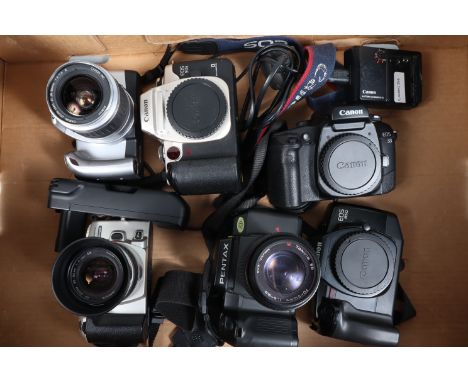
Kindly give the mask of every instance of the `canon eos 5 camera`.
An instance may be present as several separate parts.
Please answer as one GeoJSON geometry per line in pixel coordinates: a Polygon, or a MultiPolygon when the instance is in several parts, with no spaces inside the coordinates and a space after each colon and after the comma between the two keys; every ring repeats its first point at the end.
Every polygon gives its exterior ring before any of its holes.
{"type": "Polygon", "coordinates": [[[344,204],[332,204],[324,230],[317,242],[315,251],[320,258],[322,279],[316,295],[316,304],[314,304],[314,327],[320,334],[350,341],[379,346],[398,345],[399,333],[395,325],[414,316],[414,309],[398,283],[401,262],[403,239],[398,220],[395,215],[380,210],[344,204]]]}
{"type": "Polygon", "coordinates": [[[118,221],[95,221],[89,227],[85,238],[73,242],[60,253],[53,268],[52,284],[55,295],[60,303],[71,312],[80,316],[81,330],[88,342],[98,345],[135,345],[146,342],[147,334],[148,304],[147,300],[151,286],[150,282],[151,258],[149,250],[151,223],[146,221],[118,221]]]}
{"type": "Polygon", "coordinates": [[[68,168],[79,178],[92,180],[111,181],[134,179],[141,175],[142,167],[141,133],[137,101],[139,93],[139,74],[133,71],[120,71],[108,72],[99,65],[82,61],[70,61],[57,69],[50,78],[47,85],[46,97],[53,124],[61,131],[76,140],[76,151],[66,154],[65,161],[68,168]]]}
{"type": "Polygon", "coordinates": [[[344,198],[367,195],[377,195],[390,192],[395,187],[395,144],[396,134],[391,127],[381,122],[379,117],[370,115],[364,106],[343,106],[334,109],[330,116],[318,116],[310,121],[302,122],[294,129],[279,132],[272,135],[267,157],[268,195],[270,202],[277,208],[299,211],[305,210],[311,203],[326,199],[344,198]]]}
{"type": "Polygon", "coordinates": [[[212,59],[208,60],[187,62],[166,66],[162,84],[141,95],[141,112],[142,130],[161,140],[160,158],[164,161],[169,184],[180,194],[234,193],[240,190],[241,180],[238,151],[238,134],[236,126],[236,117],[237,109],[234,67],[228,59],[212,59]]]}
{"type": "Polygon", "coordinates": [[[302,237],[302,221],[298,216],[281,213],[268,209],[252,209],[235,218],[232,234],[219,241],[205,269],[209,287],[203,294],[207,299],[202,309],[205,313],[205,320],[211,333],[220,340],[220,344],[224,341],[234,346],[297,346],[298,342],[297,324],[294,311],[308,302],[316,292],[320,278],[320,266],[313,248],[302,237]]]}

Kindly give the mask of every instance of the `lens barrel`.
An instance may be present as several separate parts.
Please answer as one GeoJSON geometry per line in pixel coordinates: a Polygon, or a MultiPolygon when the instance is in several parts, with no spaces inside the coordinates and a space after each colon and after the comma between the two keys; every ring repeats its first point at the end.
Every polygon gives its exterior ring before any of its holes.
{"type": "Polygon", "coordinates": [[[248,281],[256,299],[265,306],[277,310],[286,310],[295,309],[307,303],[313,296],[317,290],[320,278],[320,268],[319,261],[314,251],[306,242],[299,238],[285,235],[270,238],[257,247],[251,258],[247,269],[248,281]]]}
{"type": "Polygon", "coordinates": [[[56,297],[63,306],[74,314],[87,316],[98,315],[108,312],[121,303],[132,291],[136,283],[138,271],[134,258],[123,246],[100,238],[85,238],[73,242],[60,253],[54,265],[52,272],[52,286],[56,297]]]}
{"type": "Polygon", "coordinates": [[[82,62],[69,62],[59,67],[51,76],[47,85],[46,99],[55,126],[66,134],[81,141],[110,143],[122,139],[128,132],[134,123],[134,107],[132,99],[122,85],[118,83],[110,73],[98,65],[82,62]]]}

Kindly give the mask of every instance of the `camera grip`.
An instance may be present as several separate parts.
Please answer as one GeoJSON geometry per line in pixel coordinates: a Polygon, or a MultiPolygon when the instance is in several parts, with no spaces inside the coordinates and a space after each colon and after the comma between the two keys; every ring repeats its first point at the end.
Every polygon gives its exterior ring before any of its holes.
{"type": "Polygon", "coordinates": [[[210,159],[190,160],[168,163],[168,178],[169,182],[178,193],[188,195],[186,194],[196,195],[216,193],[222,194],[239,192],[241,188],[241,175],[237,157],[224,157],[226,158],[210,159]]]}
{"type": "Polygon", "coordinates": [[[289,209],[293,209],[297,208],[303,204],[301,200],[301,179],[299,159],[299,154],[300,144],[288,144],[284,145],[276,141],[274,137],[268,151],[267,164],[268,190],[268,198],[273,205],[278,208],[289,209]]]}
{"type": "Polygon", "coordinates": [[[297,322],[293,315],[289,315],[285,316],[273,315],[254,314],[250,313],[240,314],[233,320],[226,316],[224,332],[222,334],[223,340],[236,347],[242,347],[246,346],[253,347],[293,347],[298,346],[298,333],[297,322]]]}
{"type": "Polygon", "coordinates": [[[356,310],[349,302],[333,300],[324,303],[320,306],[318,314],[319,322],[319,333],[325,335],[344,340],[360,343],[365,345],[382,346],[397,346],[399,341],[399,332],[393,325],[391,318],[383,315],[356,310]]]}
{"type": "Polygon", "coordinates": [[[59,227],[57,234],[55,245],[55,251],[58,252],[62,251],[63,249],[71,243],[85,236],[86,230],[86,221],[87,215],[84,213],[71,211],[69,210],[65,210],[60,212],[60,216],[59,227]]]}

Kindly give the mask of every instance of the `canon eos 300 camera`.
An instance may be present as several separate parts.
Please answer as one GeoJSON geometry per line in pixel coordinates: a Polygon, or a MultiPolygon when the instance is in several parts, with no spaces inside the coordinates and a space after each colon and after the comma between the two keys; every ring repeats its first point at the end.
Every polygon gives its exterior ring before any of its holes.
{"type": "Polygon", "coordinates": [[[202,310],[206,312],[205,317],[209,329],[220,342],[224,341],[234,346],[297,346],[298,342],[297,324],[294,311],[308,302],[316,292],[320,278],[320,265],[314,250],[302,237],[302,221],[298,216],[281,213],[268,209],[252,209],[235,218],[232,233],[218,242],[205,269],[209,287],[203,294],[207,299],[202,310]]]}
{"type": "Polygon", "coordinates": [[[92,180],[113,181],[135,179],[141,175],[142,167],[141,132],[137,101],[139,93],[139,74],[133,71],[121,71],[109,72],[100,66],[89,62],[71,61],[59,67],[51,76],[47,85],[46,98],[53,124],[61,131],[76,140],[76,151],[66,154],[65,161],[68,168],[79,178],[92,180]]]}
{"type": "Polygon", "coordinates": [[[151,289],[151,259],[149,247],[151,234],[151,223],[146,221],[128,221],[104,220],[93,222],[88,228],[86,237],[71,243],[59,254],[52,272],[52,284],[55,295],[60,303],[71,312],[80,316],[81,330],[88,342],[98,345],[135,345],[146,342],[148,321],[148,296],[151,289]]]}
{"type": "Polygon", "coordinates": [[[234,193],[240,190],[241,180],[238,151],[238,134],[236,126],[236,117],[237,109],[234,67],[228,59],[213,59],[209,60],[185,62],[166,66],[162,84],[141,95],[141,112],[142,130],[161,140],[160,157],[165,163],[168,181],[178,193],[187,194],[234,193]]]}
{"type": "Polygon", "coordinates": [[[297,128],[276,133],[272,136],[268,149],[267,170],[268,196],[271,203],[277,208],[300,211],[306,209],[311,203],[326,199],[344,198],[367,195],[376,195],[390,192],[395,187],[395,144],[396,134],[390,126],[381,122],[379,117],[370,115],[364,106],[342,106],[334,109],[330,116],[320,116],[310,121],[300,123],[297,128]]]}
{"type": "Polygon", "coordinates": [[[324,230],[317,241],[315,250],[320,259],[322,280],[316,295],[316,304],[314,304],[314,327],[320,334],[350,341],[379,346],[398,345],[399,333],[395,325],[414,316],[415,312],[408,298],[403,299],[404,293],[398,283],[401,262],[403,239],[397,217],[390,213],[374,209],[344,204],[332,204],[324,230]]]}

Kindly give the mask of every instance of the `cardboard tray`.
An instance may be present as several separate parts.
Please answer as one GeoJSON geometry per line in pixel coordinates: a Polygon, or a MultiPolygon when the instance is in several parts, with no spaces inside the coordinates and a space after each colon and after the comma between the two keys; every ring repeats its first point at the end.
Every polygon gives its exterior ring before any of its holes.
{"type": "MultiPolygon", "coordinates": [[[[468,232],[468,37],[406,36],[296,36],[303,43],[335,42],[340,49],[370,41],[397,41],[403,49],[422,51],[423,57],[423,103],[410,111],[373,110],[398,131],[397,150],[397,187],[392,193],[382,196],[354,199],[349,202],[392,211],[399,216],[405,239],[404,255],[406,266],[399,279],[418,310],[416,318],[402,325],[400,345],[421,346],[468,345],[468,232]]],[[[51,292],[50,273],[55,256],[53,249],[59,216],[47,208],[47,192],[50,179],[54,177],[71,177],[63,162],[63,154],[71,150],[71,140],[52,126],[45,100],[45,85],[53,70],[71,55],[94,54],[108,54],[112,57],[105,67],[109,69],[133,69],[143,73],[158,63],[167,42],[182,41],[195,36],[2,36],[0,40],[0,283],[0,345],[21,346],[81,346],[86,345],[78,330],[77,318],[59,306],[51,292]]],[[[211,202],[214,196],[193,196],[185,198],[192,206],[191,230],[180,232],[155,228],[153,254],[154,277],[159,277],[167,270],[175,268],[199,272],[208,254],[199,231],[202,221],[212,211],[211,202]]],[[[345,346],[349,343],[320,336],[308,328],[309,314],[307,308],[298,312],[300,346],[345,346]]],[[[303,102],[285,115],[290,125],[309,116],[310,112],[303,102]]],[[[157,140],[145,136],[145,157],[156,167],[161,165],[156,158],[157,140]]],[[[307,213],[303,217],[314,224],[321,220],[327,201],[307,213]]],[[[172,324],[164,323],[155,344],[161,346],[168,345],[172,324]]],[[[249,55],[240,54],[231,56],[239,71],[246,63],[249,55]]],[[[239,87],[239,95],[243,98],[244,89],[239,87]]],[[[183,55],[175,55],[175,61],[181,60],[183,55]]]]}

